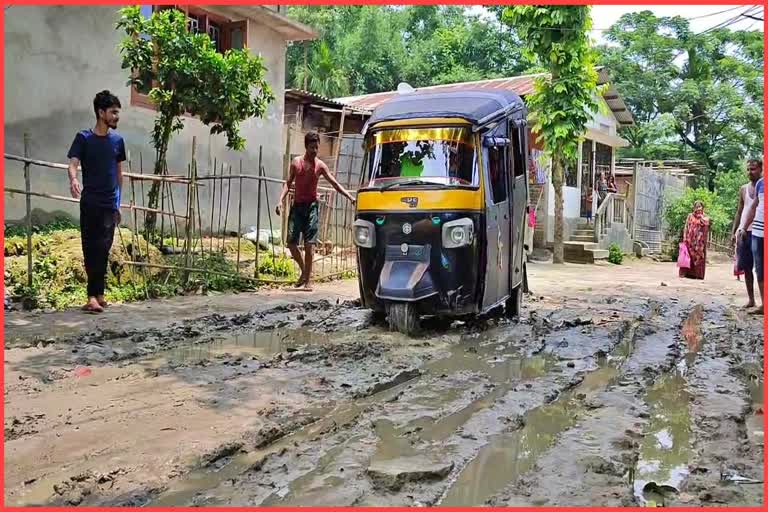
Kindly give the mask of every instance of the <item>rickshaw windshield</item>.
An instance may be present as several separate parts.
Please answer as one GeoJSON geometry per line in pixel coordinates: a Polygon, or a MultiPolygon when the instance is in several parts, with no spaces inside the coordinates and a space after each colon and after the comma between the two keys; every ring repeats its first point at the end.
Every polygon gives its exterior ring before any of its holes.
{"type": "Polygon", "coordinates": [[[479,187],[479,176],[477,168],[477,160],[471,132],[467,127],[446,127],[444,128],[416,128],[384,130],[373,133],[367,142],[368,159],[368,188],[388,188],[402,184],[425,186],[456,187],[479,187]]]}

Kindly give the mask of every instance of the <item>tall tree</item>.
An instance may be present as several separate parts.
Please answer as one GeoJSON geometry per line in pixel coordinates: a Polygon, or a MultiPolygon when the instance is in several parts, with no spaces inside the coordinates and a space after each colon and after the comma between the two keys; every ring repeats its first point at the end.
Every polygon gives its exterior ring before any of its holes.
{"type": "Polygon", "coordinates": [[[306,88],[318,94],[331,98],[346,95],[349,91],[349,83],[344,69],[338,64],[327,43],[322,40],[314,51],[311,59],[295,71],[294,88],[306,88]]]}
{"type": "Polygon", "coordinates": [[[637,125],[622,132],[632,144],[630,155],[663,158],[692,157],[708,166],[707,185],[714,190],[716,173],[719,168],[734,169],[745,155],[762,152],[763,138],[763,40],[761,31],[732,31],[725,27],[700,33],[691,32],[687,19],[679,17],[657,17],[648,11],[625,14],[606,34],[609,44],[600,49],[600,61],[610,68],[615,82],[636,120],[637,125]]]}
{"type": "Polygon", "coordinates": [[[532,130],[552,160],[552,181],[555,192],[554,263],[563,263],[563,171],[566,165],[574,163],[577,159],[578,141],[584,134],[586,125],[598,110],[597,74],[594,66],[596,54],[591,46],[588,35],[592,25],[589,6],[513,6],[505,9],[502,16],[504,22],[515,28],[524,46],[524,54],[533,62],[548,69],[549,75],[536,80],[534,92],[527,99],[528,108],[533,114],[532,130]]]}
{"type": "MultiPolygon", "coordinates": [[[[219,54],[207,34],[196,34],[187,30],[185,13],[172,9],[154,12],[150,18],[144,18],[139,5],[122,8],[116,28],[124,30],[125,36],[119,47],[124,69],[130,70],[129,84],[148,96],[158,109],[152,134],[152,144],[156,151],[154,174],[164,174],[167,170],[167,152],[172,135],[182,130],[184,126],[182,115],[187,113],[197,116],[210,130],[212,134],[226,134],[228,148],[241,151],[245,146],[245,139],[240,135],[239,122],[252,117],[262,117],[274,97],[265,78],[266,69],[260,56],[253,55],[247,50],[229,50],[224,54],[219,54]]],[[[159,182],[155,181],[150,189],[148,201],[149,208],[157,208],[159,189],[159,182]]],[[[156,216],[148,212],[144,227],[149,233],[154,230],[156,216]]]]}
{"type": "Polygon", "coordinates": [[[416,87],[508,76],[524,71],[518,42],[512,30],[497,20],[472,14],[466,7],[427,5],[420,6],[292,6],[288,12],[291,16],[317,29],[320,34],[319,40],[310,44],[310,50],[305,52],[303,45],[293,45],[288,49],[287,82],[293,86],[304,83],[304,70],[314,68],[321,54],[316,49],[322,44],[327,44],[333,63],[349,81],[351,92],[361,94],[391,90],[402,80],[416,87]]]}

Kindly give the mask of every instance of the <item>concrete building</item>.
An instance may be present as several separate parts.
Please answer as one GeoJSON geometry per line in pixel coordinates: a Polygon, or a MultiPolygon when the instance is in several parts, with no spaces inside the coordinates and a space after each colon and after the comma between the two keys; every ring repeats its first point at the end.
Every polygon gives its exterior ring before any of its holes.
{"type": "MultiPolygon", "coordinates": [[[[14,6],[5,10],[5,153],[23,155],[23,133],[30,135],[30,156],[42,160],[65,163],[67,152],[76,132],[94,126],[93,97],[100,90],[109,89],[119,97],[123,107],[118,131],[125,139],[133,172],[137,172],[141,162],[145,173],[152,173],[154,157],[150,136],[156,113],[127,83],[129,71],[122,69],[118,48],[123,33],[115,29],[119,6],[14,6]]],[[[173,137],[169,151],[169,174],[186,174],[191,157],[192,139],[196,137],[199,172],[206,175],[214,160],[230,164],[237,170],[242,159],[244,173],[255,174],[261,145],[266,175],[282,177],[285,146],[283,131],[286,49],[288,42],[313,39],[317,36],[311,29],[286,17],[285,6],[238,5],[226,6],[178,6],[187,13],[189,27],[206,33],[232,47],[246,46],[250,51],[263,57],[275,99],[263,119],[249,119],[241,124],[241,131],[247,142],[245,151],[238,153],[227,150],[225,135],[212,136],[206,126],[192,116],[184,119],[185,129],[173,137]]],[[[67,173],[33,168],[31,176],[33,190],[68,196],[67,173]]],[[[5,220],[15,220],[25,217],[24,196],[5,193],[5,220]]],[[[5,160],[5,187],[24,189],[24,180],[21,164],[5,160]]],[[[61,210],[77,216],[77,205],[33,197],[33,208],[49,212],[61,210]]],[[[246,225],[255,223],[255,209],[245,206],[242,213],[246,225]]],[[[256,181],[248,180],[244,194],[255,194],[256,181]]],[[[269,186],[270,197],[276,200],[280,186],[269,186]]],[[[151,15],[153,6],[142,7],[144,15],[151,15]]],[[[183,201],[185,190],[179,190],[177,196],[183,201]]],[[[205,189],[201,194],[201,203],[206,204],[205,189]]]]}

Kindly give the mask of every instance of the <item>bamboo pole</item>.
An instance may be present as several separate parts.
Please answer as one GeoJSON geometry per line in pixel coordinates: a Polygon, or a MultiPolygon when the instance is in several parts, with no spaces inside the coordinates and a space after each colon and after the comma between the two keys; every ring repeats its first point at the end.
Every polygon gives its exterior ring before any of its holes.
{"type": "MultiPolygon", "coordinates": [[[[261,220],[261,199],[262,181],[258,181],[257,204],[256,235],[256,247],[254,267],[254,277],[258,279],[259,269],[259,256],[260,248],[259,243],[261,220]]],[[[259,146],[258,175],[261,176],[262,156],[263,146],[259,146]]]]}
{"type": "MultiPolygon", "coordinates": [[[[138,217],[137,210],[133,209],[134,228],[133,237],[134,240],[132,254],[132,258],[137,258],[140,254],[140,244],[138,238],[138,217]],[[136,252],[138,248],[138,253],[136,252]]],[[[147,278],[146,269],[142,266],[142,276],[144,279],[144,285],[145,297],[149,300],[149,292],[148,288],[149,284],[149,279],[147,278]]],[[[131,204],[135,204],[136,200],[135,185],[134,180],[129,180],[131,187],[131,204]]],[[[146,233],[147,247],[147,258],[149,262],[149,240],[148,242],[149,233],[146,233]]],[[[144,222],[146,222],[146,212],[144,215],[144,222]]]]}
{"type": "MultiPolygon", "coordinates": [[[[219,190],[220,188],[219,197],[219,210],[217,220],[217,233],[222,231],[221,219],[223,210],[223,199],[224,195],[223,192],[224,184],[226,180],[221,180],[219,190]]],[[[223,177],[224,173],[224,162],[222,164],[220,172],[220,176],[223,177]]],[[[225,240],[222,237],[222,244],[220,248],[222,253],[224,252],[224,244],[225,240]]]]}
{"type": "MultiPolygon", "coordinates": [[[[8,160],[24,163],[28,163],[33,166],[46,168],[64,171],[68,171],[68,164],[63,164],[34,159],[13,154],[5,153],[4,158],[8,160]]],[[[165,175],[161,176],[155,175],[144,175],[133,173],[123,173],[123,177],[129,177],[138,180],[175,182],[186,183],[186,179],[180,175],[165,175]]],[[[82,172],[81,166],[77,168],[78,171],[82,172]]]]}
{"type": "MultiPolygon", "coordinates": [[[[194,221],[194,209],[196,190],[194,176],[194,164],[196,144],[196,137],[193,135],[192,146],[192,163],[190,166],[190,172],[189,176],[190,180],[190,185],[188,185],[188,203],[187,207],[188,215],[187,214],[188,219],[186,225],[186,242],[185,267],[189,267],[191,259],[192,249],[192,232],[194,221]]],[[[189,274],[185,272],[182,280],[186,285],[188,282],[189,274]]]]}
{"type": "MultiPolygon", "coordinates": [[[[25,190],[5,187],[3,191],[14,194],[28,194],[29,196],[38,197],[73,203],[79,203],[80,200],[69,197],[39,192],[26,192],[25,190]]],[[[120,205],[120,209],[127,209],[148,212],[153,212],[160,215],[166,215],[184,219],[185,216],[172,213],[156,209],[139,206],[133,206],[124,203],[120,205]]]]}
{"type": "Polygon", "coordinates": [[[169,270],[180,270],[189,273],[196,273],[212,275],[218,275],[226,277],[237,277],[244,280],[260,283],[288,284],[292,281],[286,280],[280,280],[258,279],[247,276],[237,275],[205,269],[182,266],[155,264],[146,262],[142,262],[122,261],[120,265],[130,265],[169,270]]]}
{"type": "MultiPolygon", "coordinates": [[[[228,234],[227,230],[228,224],[228,218],[231,199],[231,192],[232,184],[231,180],[227,180],[227,198],[226,209],[224,217],[224,222],[222,238],[222,245],[223,247],[225,242],[228,234]]],[[[233,174],[232,173],[232,167],[233,166],[229,165],[229,175],[233,174]]]]}
{"type": "MultiPolygon", "coordinates": [[[[31,211],[32,213],[31,202],[31,189],[30,166],[29,162],[24,162],[25,196],[26,215],[27,255],[27,280],[28,288],[31,289],[33,284],[33,265],[32,242],[32,231],[33,229],[31,211]]],[[[29,157],[29,134],[25,132],[23,136],[24,153],[25,157],[29,157]]]]}
{"type": "MultiPolygon", "coordinates": [[[[238,218],[237,241],[237,269],[239,275],[240,269],[241,249],[242,227],[242,203],[243,205],[242,196],[242,187],[243,181],[241,177],[239,180],[238,209],[238,218]]],[[[240,169],[242,173],[242,160],[240,160],[240,169]]]]}
{"type": "MultiPolygon", "coordinates": [[[[211,214],[209,227],[210,235],[210,253],[213,254],[214,224],[215,209],[216,195],[216,185],[217,181],[216,177],[217,167],[217,159],[214,159],[212,187],[211,191],[210,202],[210,206],[211,214]]],[[[201,238],[202,236],[202,226],[201,228],[201,238]]]]}

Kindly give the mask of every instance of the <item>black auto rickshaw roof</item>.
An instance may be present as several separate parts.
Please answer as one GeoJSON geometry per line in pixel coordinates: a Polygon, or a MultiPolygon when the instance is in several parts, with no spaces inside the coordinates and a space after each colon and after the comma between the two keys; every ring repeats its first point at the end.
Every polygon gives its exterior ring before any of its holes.
{"type": "Polygon", "coordinates": [[[367,124],[370,126],[380,122],[420,118],[457,118],[466,120],[476,125],[488,120],[496,114],[510,116],[517,119],[525,119],[526,109],[523,100],[516,94],[510,91],[482,89],[478,90],[466,90],[454,92],[415,92],[397,96],[375,109],[367,124]]]}

